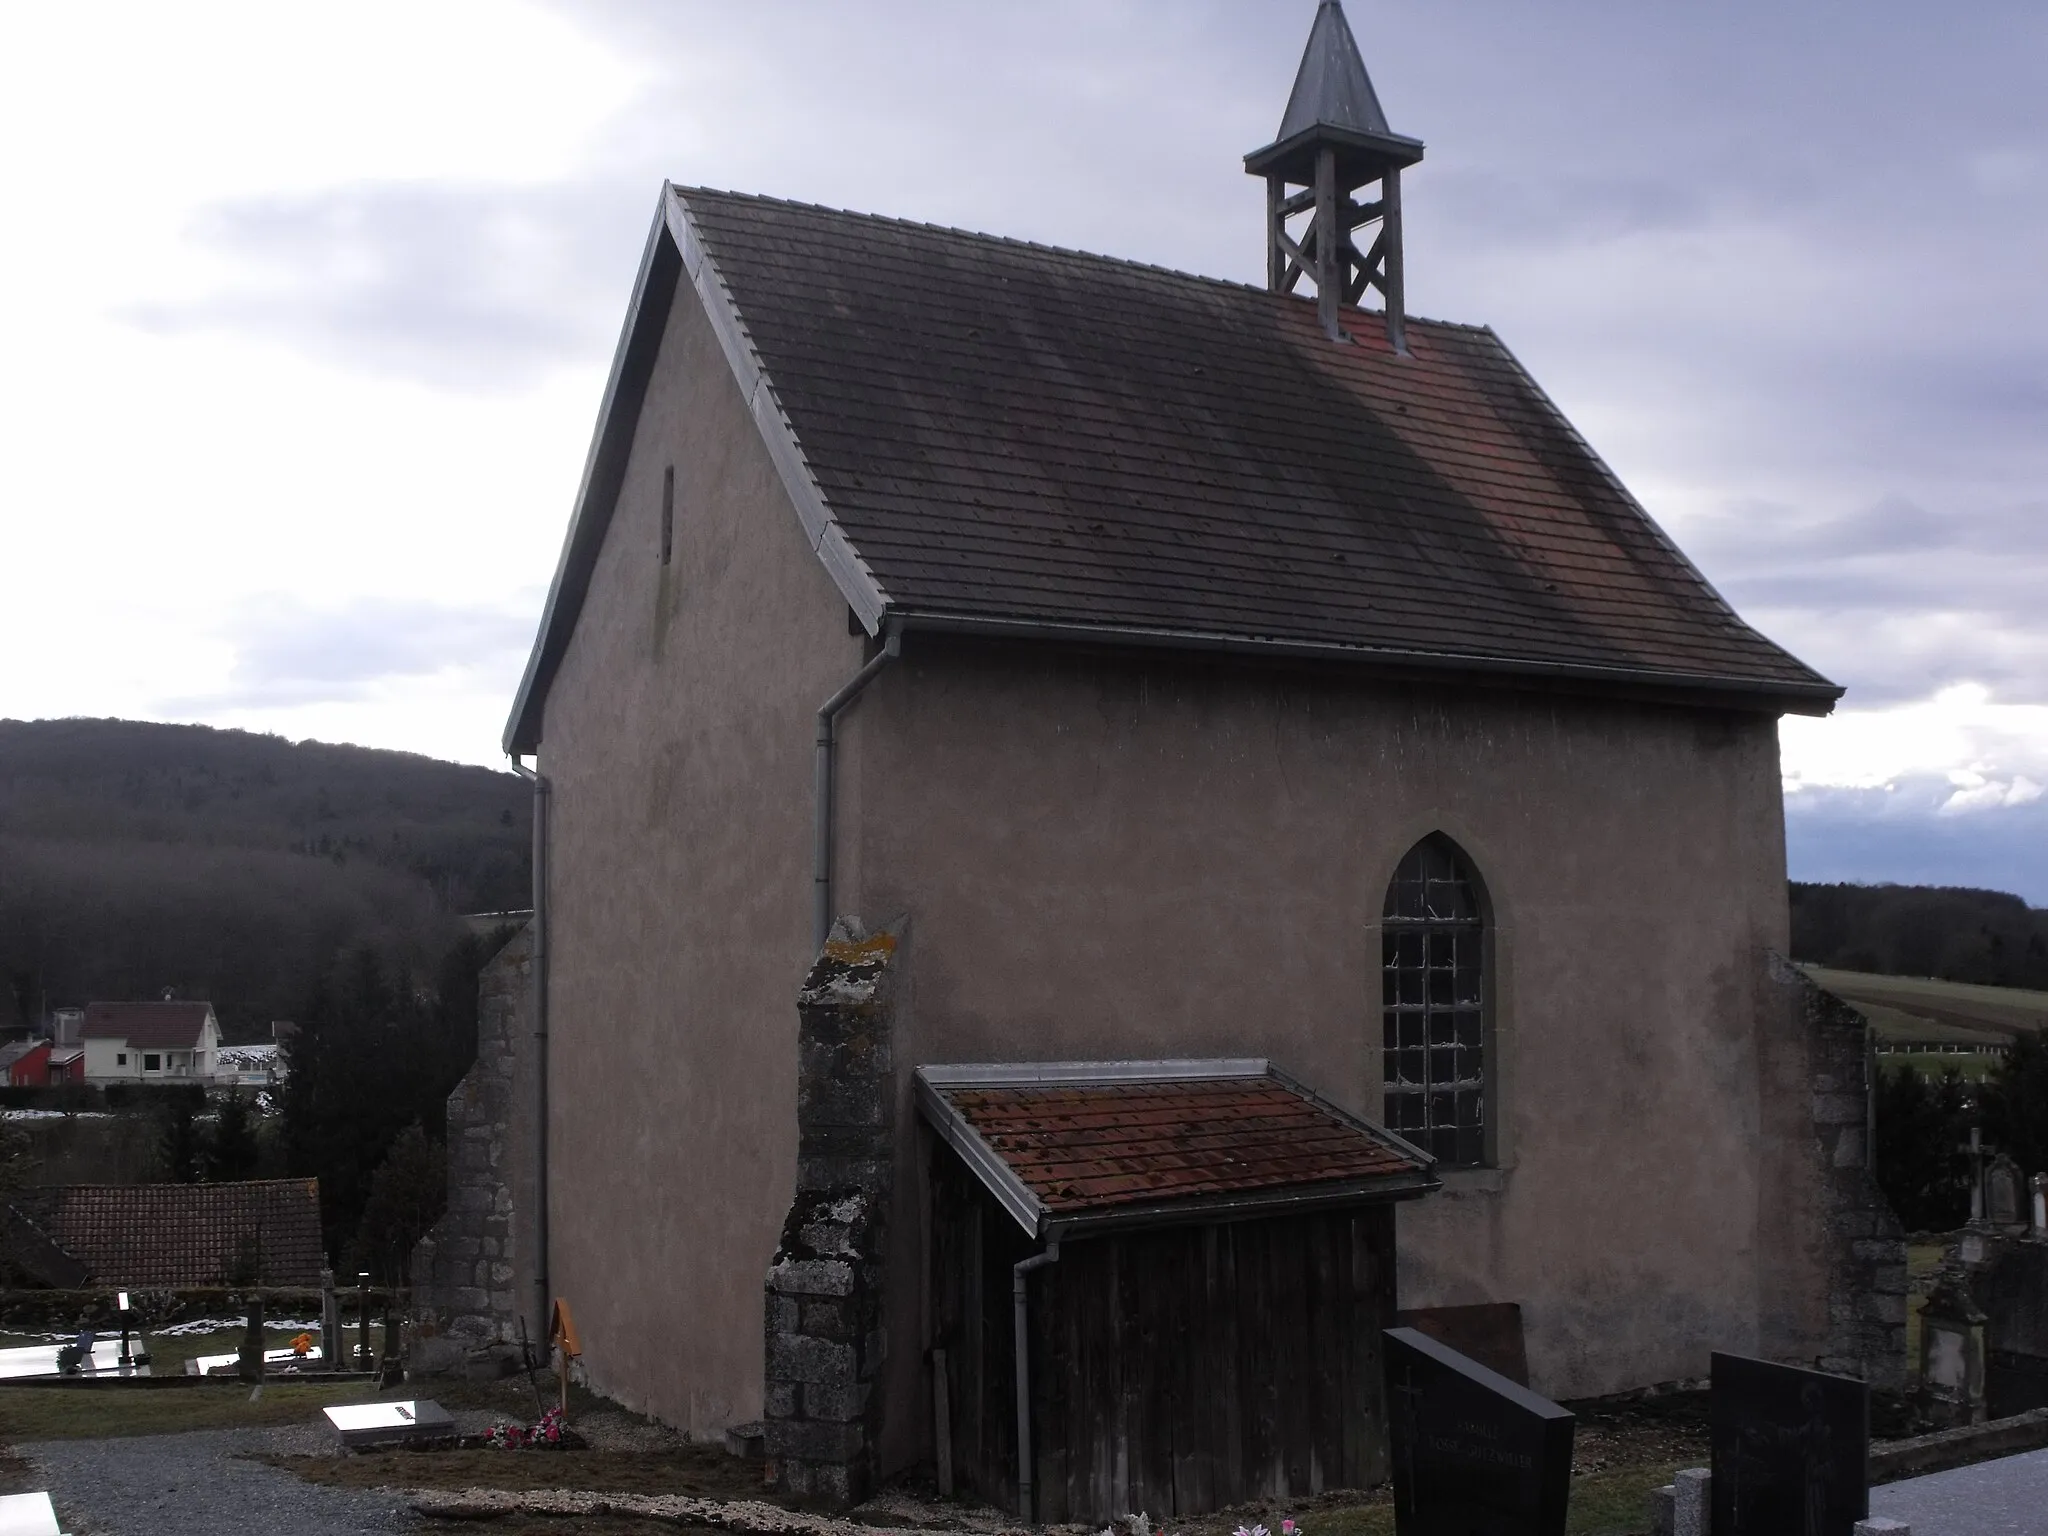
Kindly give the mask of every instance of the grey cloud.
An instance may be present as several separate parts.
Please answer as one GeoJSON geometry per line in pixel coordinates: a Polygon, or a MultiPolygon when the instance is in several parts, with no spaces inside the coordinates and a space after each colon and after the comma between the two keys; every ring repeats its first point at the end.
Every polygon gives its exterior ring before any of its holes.
{"type": "MultiPolygon", "coordinates": [[[[461,390],[515,390],[555,367],[588,362],[617,328],[618,293],[629,287],[638,250],[617,191],[607,186],[544,188],[427,184],[368,184],[301,196],[250,199],[216,206],[202,215],[189,237],[228,261],[233,283],[195,300],[138,307],[127,317],[136,324],[160,330],[221,329],[271,337],[358,369],[461,390]]],[[[641,195],[643,225],[654,198],[641,195]]]]}
{"type": "Polygon", "coordinates": [[[1908,781],[1889,790],[1804,790],[1788,798],[1786,823],[1790,874],[1800,880],[1914,883],[1978,887],[2016,892],[2036,906],[2048,906],[2048,870],[2037,854],[2048,838],[2048,798],[2009,808],[1958,815],[1941,815],[1955,788],[1941,779],[1908,781]]]}
{"type": "Polygon", "coordinates": [[[324,610],[281,596],[250,603],[231,616],[220,632],[235,650],[235,663],[227,686],[213,695],[164,701],[172,714],[265,706],[277,707],[361,699],[379,683],[455,670],[501,676],[509,693],[530,644],[535,622],[534,613],[371,598],[324,610]]]}
{"type": "MultiPolygon", "coordinates": [[[[1630,423],[1629,475],[1729,509],[1672,530],[1744,614],[1868,701],[1916,696],[1967,677],[2031,699],[2048,691],[2048,541],[2041,532],[2048,454],[2048,307],[2040,303],[2040,251],[2047,249],[2048,11],[2034,0],[1983,0],[1931,24],[1924,6],[1893,0],[1848,7],[1745,0],[1679,8],[1608,0],[1463,0],[1455,6],[1353,0],[1351,17],[1393,123],[1431,146],[1407,185],[1410,299],[1420,312],[1494,325],[1577,420],[1630,423]]],[[[518,388],[563,365],[601,369],[616,335],[656,189],[664,176],[1076,245],[1242,280],[1258,279],[1260,196],[1238,159],[1273,132],[1314,6],[1308,0],[1049,0],[1025,8],[904,0],[882,7],[804,0],[741,8],[716,0],[562,0],[561,13],[648,68],[647,89],[621,111],[585,174],[564,187],[369,186],[230,205],[208,215],[193,237],[231,260],[236,283],[194,305],[154,310],[149,323],[253,330],[381,374],[465,389],[518,388]]]]}

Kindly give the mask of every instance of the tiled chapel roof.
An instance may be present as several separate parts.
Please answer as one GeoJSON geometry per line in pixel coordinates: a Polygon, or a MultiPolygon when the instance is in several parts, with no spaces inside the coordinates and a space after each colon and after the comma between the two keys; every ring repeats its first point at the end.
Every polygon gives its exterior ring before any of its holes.
{"type": "MultiPolygon", "coordinates": [[[[1307,653],[1406,668],[1542,675],[1753,699],[1762,706],[1824,712],[1841,691],[1744,623],[1639,506],[1490,330],[1411,318],[1408,358],[1393,354],[1376,312],[1345,311],[1348,346],[1322,335],[1312,300],[1128,262],[970,233],[724,192],[669,188],[643,273],[636,314],[687,284],[701,295],[819,555],[868,625],[1307,653]]],[[[609,459],[603,422],[541,635],[506,740],[525,751],[538,739],[538,705],[580,603],[631,435],[627,418],[609,459]]],[[[637,407],[658,341],[630,319],[607,401],[607,418],[637,407]]]]}

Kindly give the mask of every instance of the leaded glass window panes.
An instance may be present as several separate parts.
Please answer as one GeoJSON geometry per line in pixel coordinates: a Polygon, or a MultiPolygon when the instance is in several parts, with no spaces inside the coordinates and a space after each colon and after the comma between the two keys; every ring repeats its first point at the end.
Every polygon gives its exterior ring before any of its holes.
{"type": "Polygon", "coordinates": [[[1441,835],[1424,839],[1402,860],[1388,889],[1383,917],[1384,1114],[1389,1128],[1433,1154],[1446,1166],[1479,1165],[1485,1157],[1484,924],[1475,884],[1459,850],[1441,835]]]}

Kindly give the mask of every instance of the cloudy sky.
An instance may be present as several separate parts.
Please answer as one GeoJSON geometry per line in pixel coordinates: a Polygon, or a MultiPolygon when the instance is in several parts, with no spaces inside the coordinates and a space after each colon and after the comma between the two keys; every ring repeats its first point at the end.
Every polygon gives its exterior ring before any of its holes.
{"type": "MultiPolygon", "coordinates": [[[[1253,281],[1261,276],[1261,194],[1239,157],[1272,137],[1313,11],[1311,0],[749,0],[531,4],[510,0],[358,0],[347,6],[147,1],[0,11],[0,292],[0,716],[107,715],[211,722],[490,762],[559,544],[636,261],[663,177],[996,231],[1253,281]]],[[[1608,0],[1353,0],[1349,11],[1394,126],[1430,144],[1407,186],[1411,307],[1421,314],[1491,324],[1747,617],[1851,690],[1836,718],[1783,730],[1794,874],[1982,884],[2048,895],[2048,24],[2040,0],[1725,0],[1689,6],[1608,0]]]]}

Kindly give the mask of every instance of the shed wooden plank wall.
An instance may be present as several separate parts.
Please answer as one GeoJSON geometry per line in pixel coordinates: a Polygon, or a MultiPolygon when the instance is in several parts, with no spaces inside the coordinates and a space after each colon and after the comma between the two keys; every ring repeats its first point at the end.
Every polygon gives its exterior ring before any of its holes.
{"type": "MultiPolygon", "coordinates": [[[[1097,1521],[1140,1510],[1180,1519],[1253,1498],[1282,1499],[1383,1481],[1388,1465],[1379,1331],[1394,1324],[1394,1215],[1390,1205],[1128,1234],[1067,1243],[1059,1262],[1032,1276],[1034,1438],[1038,1515],[1044,1522],[1097,1521]]],[[[974,1492],[1004,1507],[1015,1507],[1013,1378],[1009,1266],[1033,1250],[1016,1226],[955,1164],[934,1176],[934,1340],[948,1351],[956,1468],[974,1492]]]]}

